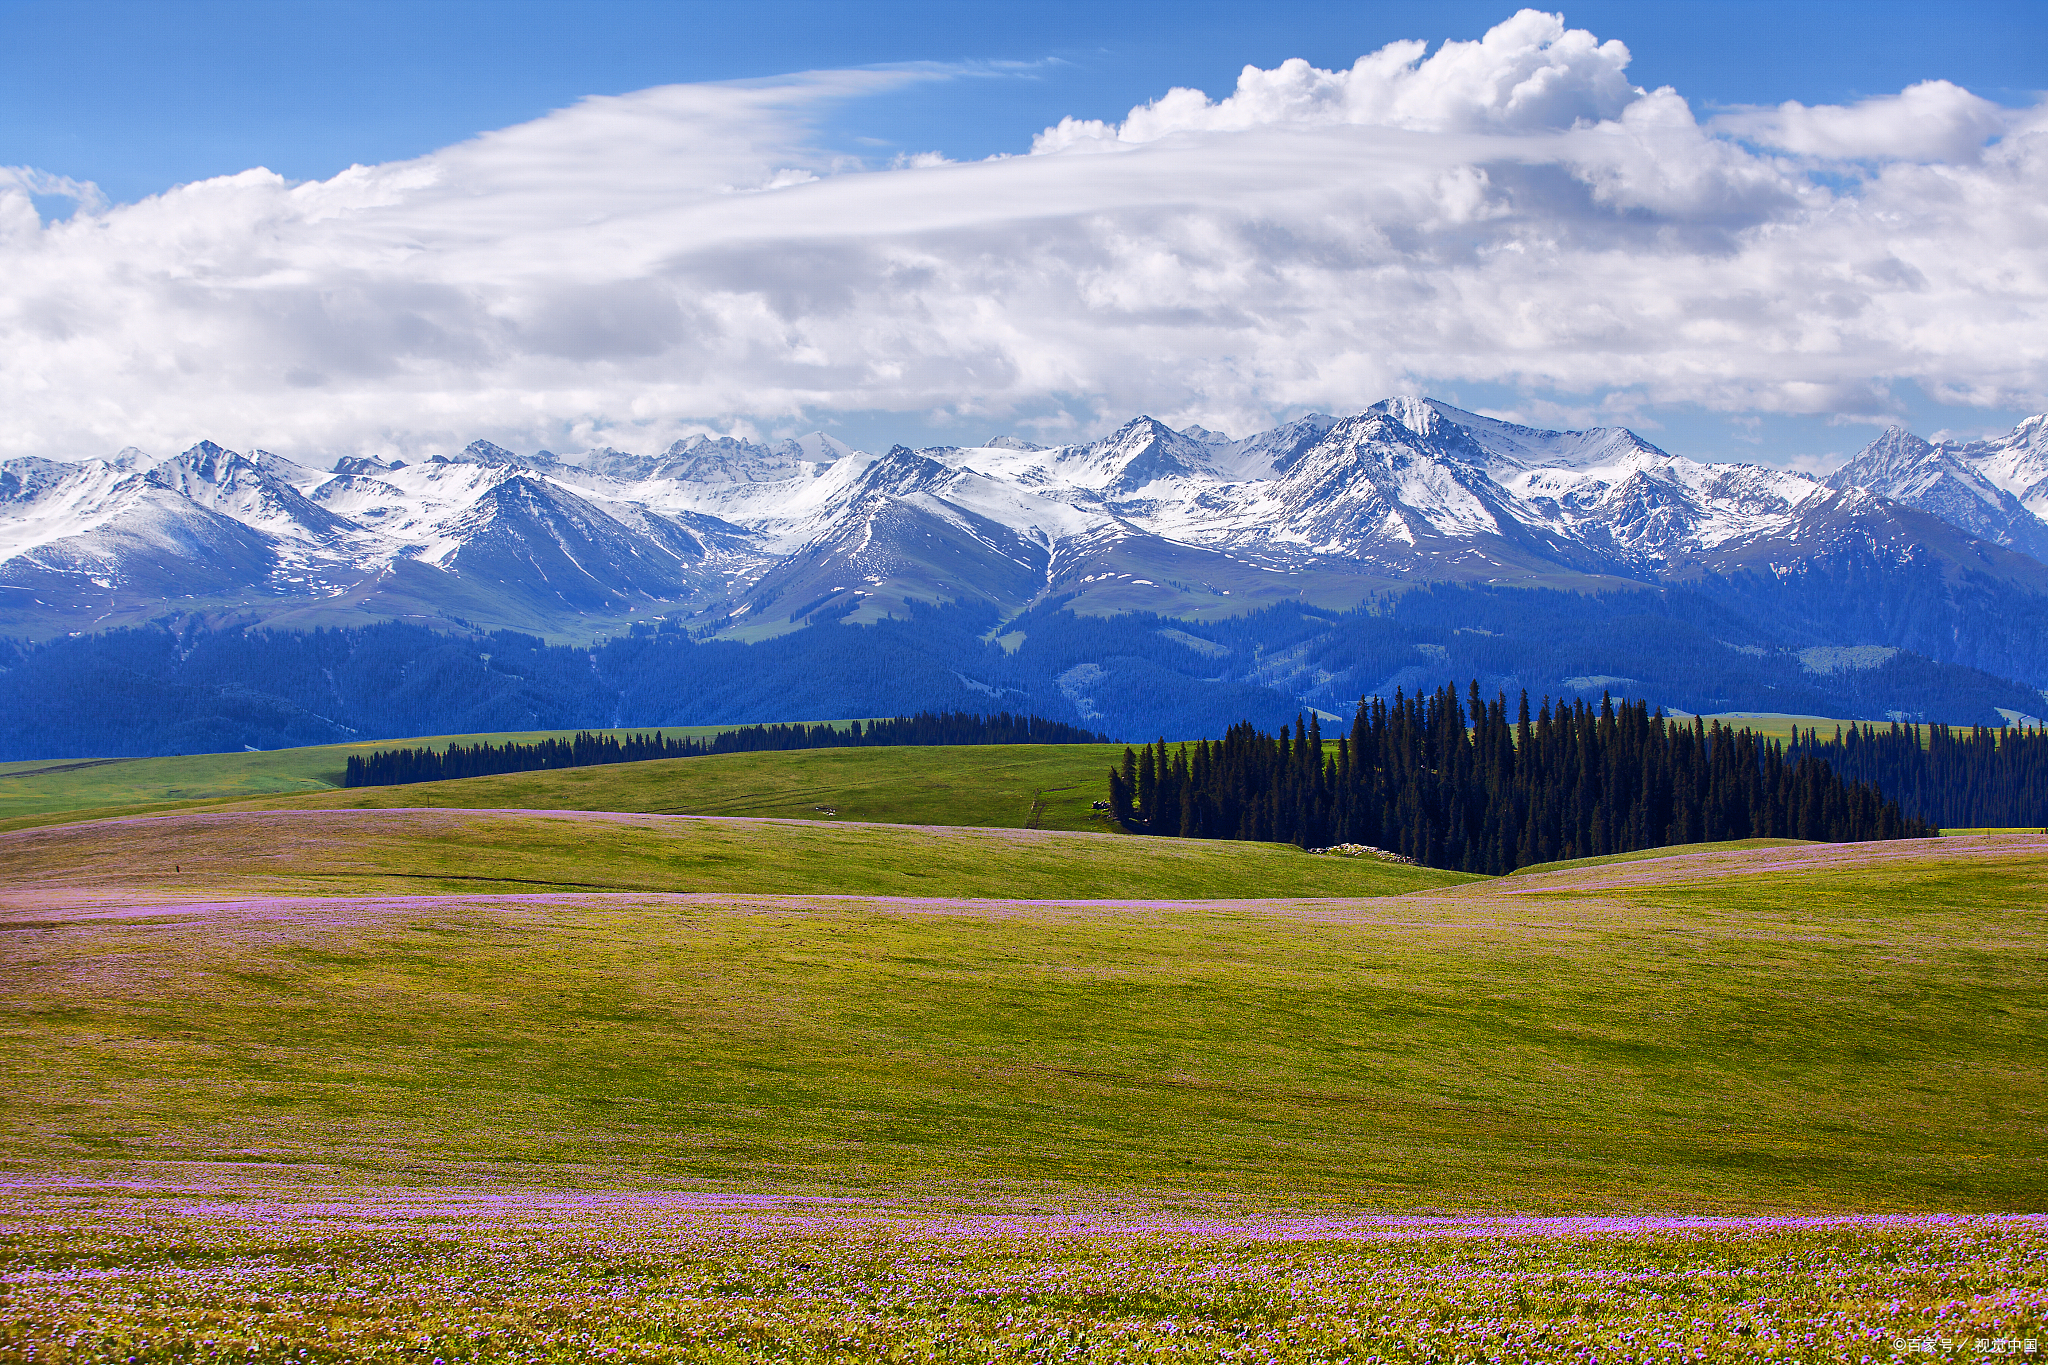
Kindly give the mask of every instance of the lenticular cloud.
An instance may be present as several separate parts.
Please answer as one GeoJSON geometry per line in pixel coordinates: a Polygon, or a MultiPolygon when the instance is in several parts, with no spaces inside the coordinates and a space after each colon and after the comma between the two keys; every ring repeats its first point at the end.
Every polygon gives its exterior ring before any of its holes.
{"type": "Polygon", "coordinates": [[[2006,111],[1942,81],[1852,106],[1732,110],[1702,124],[1678,92],[1632,86],[1626,47],[1525,10],[1475,42],[1395,42],[1336,72],[1295,61],[1246,72],[1223,99],[1175,89],[1115,122],[1062,120],[1013,156],[960,165],[925,156],[870,170],[818,152],[814,130],[834,110],[941,70],[830,73],[604,97],[422,157],[295,185],[259,169],[108,208],[89,187],[21,167],[0,172],[0,454],[95,455],[129,443],[175,449],[204,434],[304,455],[431,450],[485,435],[509,444],[649,443],[691,430],[778,425],[877,410],[1084,426],[1137,411],[1231,426],[1310,407],[1346,410],[1403,388],[1480,380],[1628,408],[1682,401],[1730,411],[1872,413],[1906,380],[1953,402],[2048,407],[2048,109],[2006,111]],[[30,196],[57,192],[79,201],[69,219],[43,223],[30,196]]]}

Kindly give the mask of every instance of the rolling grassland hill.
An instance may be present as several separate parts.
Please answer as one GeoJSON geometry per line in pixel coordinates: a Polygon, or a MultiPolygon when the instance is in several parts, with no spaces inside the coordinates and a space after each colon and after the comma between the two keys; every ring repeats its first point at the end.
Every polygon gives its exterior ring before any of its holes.
{"type": "MultiPolygon", "coordinates": [[[[348,758],[401,747],[446,749],[452,744],[533,744],[545,739],[572,740],[577,730],[536,730],[433,736],[226,753],[198,753],[176,756],[33,760],[0,763],[0,830],[62,818],[85,818],[104,813],[130,813],[143,808],[169,808],[278,793],[338,790],[348,758]]],[[[592,731],[622,737],[633,734],[702,739],[736,728],[727,724],[701,726],[592,731]]]]}
{"type": "MultiPolygon", "coordinates": [[[[1122,756],[1121,745],[977,745],[736,753],[367,788],[341,788],[338,764],[350,754],[388,745],[124,761],[90,765],[22,764],[0,769],[0,830],[191,809],[380,809],[406,807],[609,811],[657,814],[780,816],[794,819],[1119,832],[1091,806],[1104,795],[1107,769],[1122,756]]],[[[530,742],[535,736],[474,736],[453,739],[530,742]]]]}
{"type": "Polygon", "coordinates": [[[0,839],[0,1162],[14,1179],[76,1190],[695,1191],[697,1200],[855,1200],[845,1207],[1482,1212],[2036,1210],[2048,1202],[2048,839],[2019,837],[1705,851],[1491,881],[1399,880],[1403,869],[1373,869],[1397,895],[1207,901],[1108,890],[1087,901],[1044,889],[1057,879],[1030,849],[1170,857],[1174,840],[499,816],[502,851],[451,850],[428,819],[380,811],[195,816],[19,832],[0,839]],[[585,881],[647,878],[668,856],[661,829],[729,830],[721,855],[738,856],[739,829],[773,835],[759,856],[801,866],[794,838],[832,843],[834,890],[919,846],[921,893],[908,897],[568,890],[467,883],[469,864],[585,881]],[[287,875],[272,850],[333,821],[324,854],[287,875]],[[192,850],[199,871],[133,879],[174,849],[192,850]]]}
{"type": "Polygon", "coordinates": [[[12,895],[103,906],[217,898],[501,891],[897,895],[953,897],[1208,898],[1375,895],[1463,882],[1467,875],[1365,859],[1315,856],[1288,845],[1222,841],[1135,839],[1110,834],[600,812],[400,808],[360,810],[209,810],[66,824],[0,834],[0,877],[12,895]]]}
{"type": "Polygon", "coordinates": [[[1091,807],[1106,795],[1106,772],[1122,758],[1123,746],[1077,744],[944,746],[737,753],[270,797],[235,804],[246,809],[390,809],[403,807],[569,809],[680,815],[758,816],[810,820],[1122,833],[1106,814],[1091,807]]]}

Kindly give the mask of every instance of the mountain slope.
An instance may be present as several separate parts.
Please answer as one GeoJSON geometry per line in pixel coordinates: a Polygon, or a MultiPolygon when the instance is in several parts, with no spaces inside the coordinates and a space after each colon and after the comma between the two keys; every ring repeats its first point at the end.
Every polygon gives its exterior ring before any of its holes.
{"type": "Polygon", "coordinates": [[[1970,535],[2042,560],[2048,560],[2048,446],[2048,420],[2037,416],[2000,440],[1962,445],[1930,442],[1894,426],[1827,479],[1831,487],[1865,489],[1929,513],[1970,535]]]}
{"type": "Polygon", "coordinates": [[[1610,590],[1631,585],[1691,585],[1768,619],[1855,622],[1827,644],[1892,646],[2048,683],[2048,648],[1999,638],[2048,612],[2048,424],[2037,418],[1998,440],[1956,446],[1889,432],[1828,481],[1756,465],[1699,462],[1664,452],[1623,427],[1553,432],[1500,421],[1429,399],[1393,398],[1346,417],[1315,414],[1242,439],[1139,417],[1099,440],[1045,448],[1007,437],[979,447],[863,453],[820,434],[771,444],[699,435],[646,457],[604,446],[575,456],[516,453],[485,441],[416,464],[354,456],[317,472],[264,452],[243,456],[206,441],[167,461],[128,451],[108,461],[0,463],[0,631],[41,636],[186,612],[301,625],[385,619],[519,629],[583,641],[655,617],[752,640],[831,618],[870,623],[926,604],[972,604],[1007,619],[1054,604],[1097,615],[1149,610],[1189,620],[1219,620],[1284,601],[1339,611],[1432,581],[1610,590]]]}

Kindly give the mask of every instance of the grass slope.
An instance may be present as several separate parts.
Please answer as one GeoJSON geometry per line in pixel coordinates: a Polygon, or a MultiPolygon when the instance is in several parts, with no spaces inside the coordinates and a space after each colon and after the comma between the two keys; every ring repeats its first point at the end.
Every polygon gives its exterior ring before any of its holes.
{"type": "Polygon", "coordinates": [[[892,896],[1181,899],[1380,895],[1466,882],[1468,875],[1366,860],[1313,856],[1286,845],[1049,832],[600,813],[413,809],[409,810],[207,811],[53,826],[0,834],[0,885],[18,897],[72,889],[117,888],[116,896],[148,898],[523,890],[863,894],[892,896]]]}
{"type": "Polygon", "coordinates": [[[1810,841],[1776,838],[1755,838],[1748,839],[1665,846],[1613,854],[1527,865],[1504,875],[1522,877],[1564,870],[1603,866],[1611,864],[1719,852],[1802,845],[1810,841]]]}
{"type": "Polygon", "coordinates": [[[664,814],[737,815],[910,824],[1116,832],[1115,826],[1090,806],[1107,795],[1106,772],[1121,757],[1122,745],[986,745],[743,753],[504,775],[393,787],[354,789],[239,804],[242,809],[385,809],[416,806],[627,811],[664,814]]]}
{"type": "MultiPolygon", "coordinates": [[[[716,1188],[967,1197],[1046,1207],[1138,1197],[1184,1207],[1257,1204],[1533,1210],[2043,1208],[2048,1192],[2048,855],[2041,838],[1768,848],[1615,864],[1353,902],[1040,904],[588,895],[296,899],[157,907],[131,893],[98,910],[61,885],[122,874],[121,838],[164,837],[164,820],[6,836],[3,885],[17,906],[0,938],[0,1153],[15,1170],[142,1182],[288,1171],[292,1180],[716,1188]]],[[[982,833],[959,876],[1007,841],[1134,857],[1169,841],[982,833]]],[[[625,821],[591,860],[631,869],[649,825],[625,821]]],[[[509,858],[551,823],[504,816],[504,844],[474,858],[509,858]]],[[[363,816],[334,815],[335,861],[359,855],[363,816]]],[[[273,838],[315,816],[242,818],[273,838]]],[[[409,825],[413,858],[431,857],[432,831],[409,825]]],[[[537,866],[570,854],[568,841],[533,852],[537,866]]]]}
{"type": "MultiPolygon", "coordinates": [[[[20,827],[48,814],[186,805],[273,793],[339,788],[349,756],[405,747],[446,749],[451,743],[533,743],[546,738],[573,738],[578,729],[414,737],[267,751],[183,755],[173,757],[34,760],[0,763],[0,829],[20,827]]],[[[601,730],[595,733],[620,735],[657,733],[672,737],[706,737],[737,728],[729,725],[601,730]]]]}

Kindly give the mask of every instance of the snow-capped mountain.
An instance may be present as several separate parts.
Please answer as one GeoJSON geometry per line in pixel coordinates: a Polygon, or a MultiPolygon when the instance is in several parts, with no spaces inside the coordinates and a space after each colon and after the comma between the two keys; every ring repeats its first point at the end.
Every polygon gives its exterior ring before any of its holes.
{"type": "Polygon", "coordinates": [[[1833,487],[1866,489],[1931,513],[1974,536],[2048,561],[2048,416],[2034,416],[2001,437],[1966,443],[1931,443],[1897,426],[1885,432],[1827,480],[1833,487]]]}
{"type": "Polygon", "coordinates": [[[1822,574],[1844,583],[1912,565],[1942,581],[1987,581],[2048,595],[2048,419],[2035,418],[2001,441],[1940,447],[1893,431],[1827,481],[1757,465],[1696,462],[1664,452],[1624,428],[1548,432],[1487,418],[1431,400],[1399,398],[1347,417],[1312,415],[1243,439],[1140,417],[1100,440],[1046,448],[1008,436],[977,446],[863,453],[822,434],[770,444],[702,435],[647,457],[604,447],[569,456],[515,453],[487,442],[413,464],[351,456],[319,471],[261,451],[244,456],[207,442],[165,460],[131,450],[101,461],[0,461],[0,632],[42,634],[159,617],[169,611],[248,613],[294,625],[382,618],[499,626],[583,638],[657,615],[753,639],[819,619],[873,620],[915,601],[982,601],[1007,614],[1053,599],[1094,614],[1140,609],[1200,620],[1285,600],[1346,608],[1397,585],[1441,581],[1586,587],[1822,574]]]}

